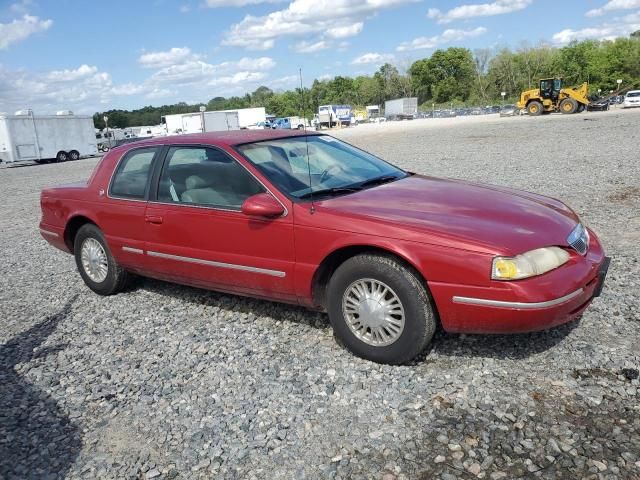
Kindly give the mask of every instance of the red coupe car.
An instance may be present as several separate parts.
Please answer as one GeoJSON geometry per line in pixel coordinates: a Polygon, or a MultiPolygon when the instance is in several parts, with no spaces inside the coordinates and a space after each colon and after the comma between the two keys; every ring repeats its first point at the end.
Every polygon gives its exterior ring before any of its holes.
{"type": "Polygon", "coordinates": [[[574,212],[558,200],[512,189],[420,175],[402,170],[370,154],[325,134],[265,130],[188,135],[153,139],[125,145],[106,153],[87,182],[45,189],[41,195],[41,234],[53,246],[75,255],[78,270],[87,286],[100,295],[111,295],[122,289],[131,273],[214,290],[296,304],[327,311],[336,335],[355,354],[374,361],[395,364],[406,362],[421,353],[432,337],[438,321],[447,332],[488,333],[523,332],[549,328],[577,318],[601,291],[609,260],[595,234],[584,226],[574,212]]]}

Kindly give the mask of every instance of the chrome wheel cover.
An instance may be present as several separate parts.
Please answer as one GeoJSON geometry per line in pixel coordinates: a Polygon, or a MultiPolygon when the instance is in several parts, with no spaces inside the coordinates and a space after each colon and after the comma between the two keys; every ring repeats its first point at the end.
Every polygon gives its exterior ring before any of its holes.
{"type": "Polygon", "coordinates": [[[387,285],[375,279],[366,278],[355,281],[347,287],[343,296],[342,307],[343,316],[352,333],[360,340],[369,345],[380,347],[389,345],[398,340],[404,330],[405,322],[405,315],[403,306],[397,294],[387,285]]]}
{"type": "Polygon", "coordinates": [[[84,271],[89,278],[94,282],[101,283],[106,279],[108,272],[108,262],[106,253],[102,245],[95,238],[88,238],[83,241],[81,248],[81,260],[84,271]]]}

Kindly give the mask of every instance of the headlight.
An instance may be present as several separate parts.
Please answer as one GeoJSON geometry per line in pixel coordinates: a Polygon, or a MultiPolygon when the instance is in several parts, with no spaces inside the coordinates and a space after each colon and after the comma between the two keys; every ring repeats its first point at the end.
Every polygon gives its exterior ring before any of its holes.
{"type": "Polygon", "coordinates": [[[536,249],[514,257],[494,257],[492,265],[492,271],[491,278],[494,280],[514,280],[521,279],[543,274],[564,264],[569,260],[569,253],[564,249],[557,247],[547,247],[536,249]]]}

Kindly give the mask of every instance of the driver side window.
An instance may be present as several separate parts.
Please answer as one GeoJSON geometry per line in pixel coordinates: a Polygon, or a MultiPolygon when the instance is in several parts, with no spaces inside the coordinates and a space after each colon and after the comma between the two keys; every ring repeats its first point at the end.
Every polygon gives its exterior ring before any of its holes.
{"type": "Polygon", "coordinates": [[[173,147],[169,149],[162,172],[158,192],[158,201],[169,203],[189,204],[239,210],[242,204],[248,197],[264,191],[263,186],[236,161],[224,152],[214,148],[186,146],[188,147],[173,147]]]}

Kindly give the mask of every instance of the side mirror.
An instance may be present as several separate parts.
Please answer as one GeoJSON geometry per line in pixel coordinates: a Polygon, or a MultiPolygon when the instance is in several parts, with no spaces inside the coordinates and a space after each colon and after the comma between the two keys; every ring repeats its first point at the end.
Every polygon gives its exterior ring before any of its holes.
{"type": "Polygon", "coordinates": [[[272,218],[281,216],[285,211],[285,210],[281,203],[268,193],[258,193],[246,199],[241,206],[241,210],[245,215],[272,218]]]}

